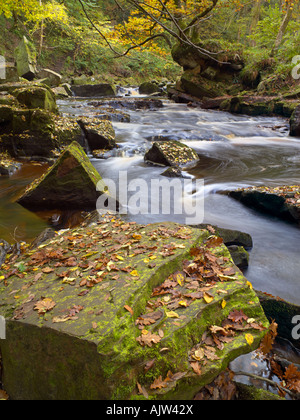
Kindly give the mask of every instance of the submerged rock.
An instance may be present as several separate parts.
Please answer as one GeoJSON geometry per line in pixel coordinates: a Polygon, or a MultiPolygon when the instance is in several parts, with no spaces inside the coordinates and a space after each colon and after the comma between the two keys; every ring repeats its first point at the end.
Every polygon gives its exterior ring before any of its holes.
{"type": "Polygon", "coordinates": [[[64,150],[54,165],[39,179],[35,181],[28,187],[23,195],[18,199],[18,203],[30,210],[53,209],[95,209],[97,200],[99,196],[107,192],[104,184],[100,175],[90,162],[84,151],[78,143],[74,142],[64,150]]]}
{"type": "Polygon", "coordinates": [[[146,153],[144,158],[147,163],[150,163],[163,166],[176,166],[185,167],[195,165],[199,161],[199,157],[197,153],[191,148],[178,141],[169,141],[165,142],[154,142],[151,149],[146,153]]]}
{"type": "Polygon", "coordinates": [[[267,187],[266,186],[245,188],[238,189],[234,191],[228,192],[229,196],[256,210],[271,214],[285,220],[300,223],[300,185],[293,186],[267,187]]]}
{"type": "Polygon", "coordinates": [[[11,262],[8,258],[0,277],[4,274],[6,281],[0,280],[0,314],[6,318],[6,340],[0,341],[3,368],[2,384],[12,399],[58,399],[63,400],[76,399],[116,400],[138,398],[191,400],[201,387],[208,384],[238,356],[254,350],[267,331],[268,323],[257,298],[250,284],[233,264],[227,249],[221,241],[209,232],[172,223],[163,223],[145,226],[106,216],[96,224],[63,232],[35,250],[30,250],[11,262]]]}

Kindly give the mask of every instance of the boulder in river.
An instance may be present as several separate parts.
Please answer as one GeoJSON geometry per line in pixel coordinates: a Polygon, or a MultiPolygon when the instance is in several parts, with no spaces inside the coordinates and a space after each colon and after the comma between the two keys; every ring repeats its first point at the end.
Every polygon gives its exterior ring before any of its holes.
{"type": "Polygon", "coordinates": [[[139,93],[142,95],[150,95],[154,93],[160,92],[160,88],[154,83],[150,82],[143,82],[139,87],[139,93]]]}
{"type": "Polygon", "coordinates": [[[144,158],[147,163],[150,163],[163,166],[169,166],[188,167],[195,165],[199,161],[199,157],[197,153],[191,148],[178,141],[169,141],[165,142],[154,142],[150,150],[147,151],[144,158]]]}
{"type": "Polygon", "coordinates": [[[90,227],[80,227],[57,235],[35,250],[26,250],[18,259],[6,259],[4,271],[0,271],[0,315],[6,318],[6,340],[0,340],[3,386],[13,400],[58,399],[62,400],[87,399],[99,400],[152,399],[191,400],[201,387],[209,383],[239,355],[253,351],[267,332],[269,325],[252,286],[232,262],[229,252],[222,242],[208,231],[170,223],[159,223],[145,226],[106,216],[90,227]]]}
{"type": "Polygon", "coordinates": [[[97,200],[99,196],[106,193],[107,189],[103,182],[101,177],[89,160],[83,149],[77,142],[73,142],[72,144],[66,147],[54,165],[39,179],[35,181],[28,187],[23,195],[18,199],[18,203],[24,207],[31,210],[64,209],[80,209],[84,210],[95,209],[97,200]]]}
{"type": "Polygon", "coordinates": [[[257,187],[242,188],[228,192],[229,196],[256,210],[271,214],[282,219],[298,223],[300,222],[300,185],[290,186],[269,187],[265,186],[257,187]]]}
{"type": "Polygon", "coordinates": [[[98,150],[111,150],[117,147],[115,140],[115,132],[111,122],[107,120],[99,120],[96,118],[81,118],[78,122],[83,131],[87,141],[89,147],[91,151],[98,150]]]}
{"type": "Polygon", "coordinates": [[[90,85],[86,84],[87,85],[72,85],[71,89],[75,96],[84,97],[105,97],[116,96],[116,94],[113,88],[110,84],[94,84],[90,85]]]}

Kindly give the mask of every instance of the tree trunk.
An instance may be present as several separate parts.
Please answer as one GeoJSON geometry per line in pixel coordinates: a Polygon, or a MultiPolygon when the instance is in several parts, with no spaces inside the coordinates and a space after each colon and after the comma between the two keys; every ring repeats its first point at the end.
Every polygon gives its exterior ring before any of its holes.
{"type": "MultiPolygon", "coordinates": [[[[257,26],[258,23],[260,19],[261,10],[262,4],[262,0],[257,0],[256,4],[254,8],[253,15],[250,27],[250,35],[252,35],[257,26]]],[[[256,41],[251,39],[250,44],[253,47],[255,47],[256,43],[256,41]]]]}
{"type": "Polygon", "coordinates": [[[274,46],[272,52],[272,56],[275,51],[280,45],[282,43],[283,37],[286,31],[288,25],[291,19],[294,7],[294,5],[292,1],[289,1],[287,4],[287,11],[281,23],[274,46]]]}

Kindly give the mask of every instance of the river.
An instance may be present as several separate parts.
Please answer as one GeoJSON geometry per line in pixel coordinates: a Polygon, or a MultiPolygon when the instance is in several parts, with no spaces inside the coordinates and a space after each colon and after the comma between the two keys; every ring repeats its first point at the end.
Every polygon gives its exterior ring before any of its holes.
{"type": "MultiPolygon", "coordinates": [[[[128,183],[140,178],[150,186],[151,180],[165,178],[160,176],[164,168],[151,166],[144,163],[144,152],[151,147],[151,140],[175,139],[181,141],[195,149],[200,154],[200,161],[194,168],[186,170],[186,175],[195,180],[202,180],[205,182],[199,190],[191,191],[188,186],[184,192],[184,201],[198,196],[204,203],[204,222],[226,228],[241,230],[252,235],[254,246],[250,254],[250,265],[245,275],[255,288],[300,305],[299,275],[300,269],[299,249],[300,241],[300,231],[298,227],[247,208],[238,202],[219,192],[243,186],[258,185],[266,185],[271,186],[300,184],[300,139],[288,137],[288,122],[284,119],[273,117],[254,117],[232,115],[228,113],[191,108],[184,104],[178,104],[165,100],[163,108],[156,110],[125,111],[131,116],[131,123],[113,122],[119,147],[113,156],[106,160],[90,158],[92,162],[103,178],[119,180],[119,172],[126,173],[128,183]]],[[[36,165],[26,165],[9,179],[0,178],[0,237],[9,240],[30,240],[47,226],[46,219],[52,214],[44,214],[42,219],[13,202],[23,188],[46,169],[38,164],[36,165]]],[[[97,108],[88,105],[89,100],[71,98],[58,102],[60,110],[63,114],[75,117],[82,115],[97,115],[97,108]]],[[[144,224],[165,220],[185,223],[186,214],[141,214],[132,214],[129,205],[127,218],[144,224]]]]}

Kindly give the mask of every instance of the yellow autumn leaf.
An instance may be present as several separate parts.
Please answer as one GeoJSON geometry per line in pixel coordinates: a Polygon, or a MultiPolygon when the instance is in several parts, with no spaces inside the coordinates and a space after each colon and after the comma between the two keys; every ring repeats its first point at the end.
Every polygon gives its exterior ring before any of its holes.
{"type": "Polygon", "coordinates": [[[251,282],[247,281],[246,283],[249,288],[252,289],[253,289],[253,284],[252,286],[251,282]]]}
{"type": "Polygon", "coordinates": [[[146,257],[143,261],[145,262],[143,263],[149,263],[151,261],[147,258],[146,257]]]}
{"type": "Polygon", "coordinates": [[[214,299],[214,297],[205,292],[203,294],[203,299],[204,299],[206,303],[211,303],[214,299]]]}
{"type": "Polygon", "coordinates": [[[251,346],[254,340],[254,338],[252,334],[248,333],[245,335],[245,338],[248,344],[249,345],[251,346]]]}
{"type": "Polygon", "coordinates": [[[120,261],[124,261],[124,258],[122,256],[116,255],[116,258],[120,261]]]}
{"type": "Polygon", "coordinates": [[[226,301],[223,299],[221,303],[222,310],[223,309],[224,309],[226,305],[226,301]]]}
{"type": "Polygon", "coordinates": [[[138,270],[134,270],[130,272],[130,275],[134,277],[139,277],[139,275],[137,271],[138,270]]]}
{"type": "Polygon", "coordinates": [[[132,236],[133,239],[137,240],[141,240],[142,238],[143,237],[139,234],[134,233],[132,236]]]}
{"type": "Polygon", "coordinates": [[[0,281],[4,280],[5,278],[5,276],[0,276],[0,281]]]}
{"type": "Polygon", "coordinates": [[[187,307],[187,302],[183,300],[182,300],[178,302],[178,304],[184,307],[187,307]]]}
{"type": "Polygon", "coordinates": [[[173,277],[175,281],[177,281],[180,286],[183,286],[185,279],[185,277],[183,273],[181,272],[177,272],[175,273],[174,273],[173,277]]]}
{"type": "Polygon", "coordinates": [[[166,312],[166,316],[169,318],[179,318],[179,316],[176,312],[172,311],[168,311],[170,312],[166,312]]]}

